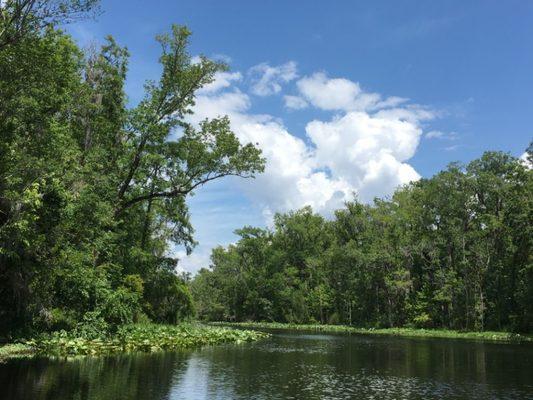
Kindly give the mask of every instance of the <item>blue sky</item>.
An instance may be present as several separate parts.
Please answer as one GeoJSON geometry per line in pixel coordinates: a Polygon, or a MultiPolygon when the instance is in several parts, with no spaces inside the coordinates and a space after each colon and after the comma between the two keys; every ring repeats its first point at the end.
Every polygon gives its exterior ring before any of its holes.
{"type": "Polygon", "coordinates": [[[235,240],[233,230],[244,225],[266,225],[273,213],[309,204],[327,216],[354,192],[366,202],[376,195],[389,195],[397,184],[434,174],[452,161],[468,161],[488,150],[503,150],[519,157],[533,137],[533,2],[529,1],[307,1],[103,1],[101,15],[95,20],[80,22],[67,28],[82,45],[100,41],[109,33],[130,50],[131,57],[127,91],[132,105],[141,98],[143,81],[159,77],[158,48],[153,36],[168,30],[172,23],[185,24],[192,30],[191,53],[225,59],[231,67],[230,73],[219,76],[216,84],[201,93],[195,123],[198,118],[229,114],[239,139],[261,143],[269,162],[265,175],[253,182],[227,179],[201,189],[189,202],[199,245],[191,257],[183,258],[182,267],[190,272],[207,265],[210,249],[217,244],[227,244],[235,240]]]}

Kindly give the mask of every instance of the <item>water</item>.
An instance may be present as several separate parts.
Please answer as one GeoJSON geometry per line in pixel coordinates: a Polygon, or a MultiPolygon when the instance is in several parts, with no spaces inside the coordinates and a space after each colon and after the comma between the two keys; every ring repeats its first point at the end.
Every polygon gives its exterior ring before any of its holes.
{"type": "Polygon", "coordinates": [[[427,339],[414,339],[293,333],[277,333],[272,338],[259,342],[240,345],[228,345],[174,353],[124,355],[104,358],[88,358],[69,361],[52,361],[43,359],[13,360],[0,366],[0,399],[80,399],[135,399],[139,400],[182,399],[457,399],[533,399],[533,345],[522,345],[427,339]]]}

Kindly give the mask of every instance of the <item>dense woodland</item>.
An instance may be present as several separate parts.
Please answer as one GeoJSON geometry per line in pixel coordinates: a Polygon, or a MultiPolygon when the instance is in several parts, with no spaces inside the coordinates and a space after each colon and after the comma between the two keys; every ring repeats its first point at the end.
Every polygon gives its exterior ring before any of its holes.
{"type": "Polygon", "coordinates": [[[249,177],[263,169],[264,162],[258,149],[250,144],[241,145],[231,130],[227,118],[206,120],[197,128],[185,122],[193,107],[195,91],[213,80],[215,73],[227,67],[203,57],[194,64],[187,49],[190,33],[185,27],[174,26],[170,32],[157,37],[161,50],[161,78],[145,83],[145,96],[139,104],[129,105],[124,90],[129,52],[109,36],[102,47],[81,50],[69,36],[55,27],[97,13],[96,1],[5,0],[0,6],[0,335],[63,329],[104,331],[122,324],[139,321],[174,322],[192,315],[194,310],[188,287],[175,272],[177,260],[170,255],[174,245],[181,245],[190,251],[195,244],[186,199],[195,189],[210,181],[229,175],[249,177]]]}
{"type": "MultiPolygon", "coordinates": [[[[405,326],[478,330],[511,330],[532,332],[533,328],[533,265],[531,251],[533,236],[533,171],[522,161],[500,152],[489,152],[466,165],[453,164],[430,179],[424,179],[397,190],[391,198],[367,205],[354,201],[337,211],[331,221],[307,208],[275,216],[273,229],[245,227],[236,232],[241,238],[236,244],[213,250],[211,269],[202,269],[191,284],[199,317],[210,320],[348,324],[363,327],[394,327],[405,326]]],[[[528,151],[529,162],[533,162],[531,145],[528,151]]]]}
{"type": "Polygon", "coordinates": [[[408,326],[533,331],[532,172],[522,161],[503,153],[489,153],[467,165],[451,165],[447,170],[398,190],[390,200],[376,200],[373,206],[352,202],[328,220],[308,208],[276,216],[273,229],[245,227],[237,232],[241,238],[237,244],[213,250],[212,265],[190,280],[176,273],[177,260],[171,254],[176,245],[192,251],[195,243],[186,200],[200,186],[225,176],[252,177],[263,170],[265,161],[255,145],[239,143],[226,117],[216,118],[194,126],[187,122],[194,105],[195,92],[227,66],[203,57],[193,63],[188,50],[190,31],[178,25],[157,38],[161,48],[161,78],[145,83],[145,97],[137,104],[129,104],[124,91],[129,51],[109,36],[100,48],[80,49],[69,35],[56,27],[98,12],[95,0],[7,0],[0,2],[0,337],[63,329],[79,332],[111,330],[125,323],[148,321],[172,323],[195,316],[208,320],[342,323],[363,326],[408,326]]]}

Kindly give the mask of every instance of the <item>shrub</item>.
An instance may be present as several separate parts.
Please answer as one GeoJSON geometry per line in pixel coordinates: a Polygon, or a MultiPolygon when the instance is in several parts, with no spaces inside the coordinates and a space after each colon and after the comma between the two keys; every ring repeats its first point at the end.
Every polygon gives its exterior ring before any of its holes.
{"type": "Polygon", "coordinates": [[[174,324],[178,322],[189,318],[194,315],[193,300],[188,288],[182,280],[174,274],[168,271],[156,271],[146,283],[145,294],[145,299],[147,302],[146,309],[147,313],[154,321],[174,324]]]}
{"type": "Polygon", "coordinates": [[[141,276],[137,274],[129,274],[131,275],[126,275],[123,280],[123,285],[134,293],[139,294],[137,295],[142,296],[144,291],[144,282],[141,276]]]}
{"type": "Polygon", "coordinates": [[[139,295],[124,287],[119,287],[118,289],[108,292],[106,297],[104,300],[100,311],[105,321],[113,327],[125,324],[132,324],[141,310],[139,302],[139,295]]]}
{"type": "Polygon", "coordinates": [[[83,338],[88,339],[95,339],[100,338],[107,335],[109,329],[109,325],[102,316],[99,311],[91,311],[84,314],[82,321],[79,322],[73,332],[74,336],[83,338]]]}

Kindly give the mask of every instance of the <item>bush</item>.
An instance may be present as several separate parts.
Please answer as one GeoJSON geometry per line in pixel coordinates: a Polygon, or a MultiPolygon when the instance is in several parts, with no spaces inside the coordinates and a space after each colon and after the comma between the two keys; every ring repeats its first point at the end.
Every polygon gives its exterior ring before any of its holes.
{"type": "Polygon", "coordinates": [[[76,315],[72,310],[55,308],[48,313],[44,313],[42,320],[37,320],[37,323],[43,322],[43,324],[48,326],[52,330],[69,330],[73,328],[77,322],[76,315]]]}
{"type": "Polygon", "coordinates": [[[69,264],[59,266],[55,278],[54,298],[55,308],[59,309],[64,313],[73,314],[74,324],[82,320],[85,313],[89,311],[93,311],[98,309],[100,304],[103,304],[111,291],[111,287],[105,269],[89,267],[85,264],[85,260],[78,257],[78,254],[74,252],[70,254],[69,264]]]}
{"type": "Polygon", "coordinates": [[[108,293],[101,307],[101,312],[104,319],[107,323],[114,327],[135,322],[137,316],[141,311],[138,294],[132,292],[128,289],[124,287],[119,287],[119,288],[108,293]]]}
{"type": "Polygon", "coordinates": [[[146,309],[147,313],[154,321],[174,324],[180,321],[186,320],[194,315],[193,300],[188,288],[182,280],[174,274],[168,271],[156,271],[146,283],[145,294],[145,299],[147,302],[146,309]]]}
{"type": "Polygon", "coordinates": [[[130,275],[126,275],[123,280],[123,285],[130,290],[140,296],[142,296],[144,291],[144,282],[141,276],[137,274],[132,274],[130,275]]]}
{"type": "Polygon", "coordinates": [[[109,330],[109,325],[101,315],[99,311],[91,311],[84,314],[82,321],[79,322],[73,332],[74,336],[83,338],[88,339],[95,339],[100,338],[106,336],[109,330]]]}

